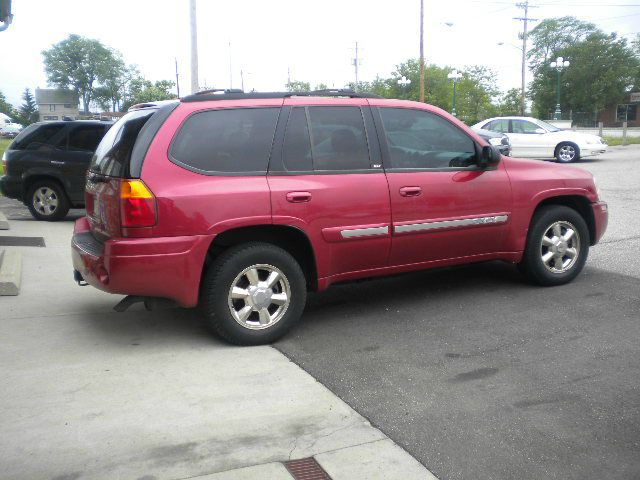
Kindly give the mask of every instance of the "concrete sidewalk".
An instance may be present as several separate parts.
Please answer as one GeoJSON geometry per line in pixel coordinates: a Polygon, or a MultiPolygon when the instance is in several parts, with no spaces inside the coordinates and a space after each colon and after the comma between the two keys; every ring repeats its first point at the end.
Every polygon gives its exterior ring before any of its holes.
{"type": "Polygon", "coordinates": [[[210,479],[294,479],[282,462],[311,457],[334,479],[434,479],[428,470],[317,381],[272,347],[230,347],[211,335],[201,322],[197,311],[179,309],[148,312],[136,306],[122,315],[111,310],[120,298],[89,287],[80,288],[73,282],[69,245],[73,222],[45,223],[9,214],[12,236],[44,236],[46,247],[5,247],[23,252],[23,278],[20,296],[0,298],[0,374],[3,382],[0,391],[0,454],[3,478],[106,479],[180,479],[198,477],[210,479]]]}

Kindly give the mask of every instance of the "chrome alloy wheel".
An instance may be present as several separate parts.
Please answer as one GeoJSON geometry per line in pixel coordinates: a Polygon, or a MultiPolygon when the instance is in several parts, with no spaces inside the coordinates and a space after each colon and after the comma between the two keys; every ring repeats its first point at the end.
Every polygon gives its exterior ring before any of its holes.
{"type": "Polygon", "coordinates": [[[56,192],[51,188],[43,186],[39,188],[34,192],[32,202],[35,210],[42,215],[47,216],[52,215],[58,207],[58,198],[56,192]]]}
{"type": "Polygon", "coordinates": [[[258,330],[271,327],[283,318],[290,304],[291,291],[288,279],[278,268],[267,264],[256,264],[245,269],[234,279],[228,294],[228,304],[232,317],[243,327],[254,330],[258,330]]]}
{"type": "Polygon", "coordinates": [[[574,147],[571,145],[564,145],[558,150],[558,155],[563,162],[570,162],[574,159],[576,155],[576,151],[574,147]]]}
{"type": "Polygon", "coordinates": [[[541,258],[544,265],[551,273],[563,273],[571,269],[579,258],[580,252],[580,236],[575,226],[568,222],[564,221],[556,221],[547,228],[541,240],[540,249],[541,258]]]}

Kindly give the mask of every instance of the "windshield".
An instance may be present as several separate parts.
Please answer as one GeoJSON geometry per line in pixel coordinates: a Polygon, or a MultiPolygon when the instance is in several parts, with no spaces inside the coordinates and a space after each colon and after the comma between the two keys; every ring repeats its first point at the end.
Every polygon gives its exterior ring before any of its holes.
{"type": "Polygon", "coordinates": [[[549,131],[551,132],[555,132],[563,130],[546,122],[539,120],[537,120],[537,124],[549,131]]]}
{"type": "Polygon", "coordinates": [[[143,109],[127,113],[119,121],[115,123],[102,140],[98,146],[91,163],[89,170],[93,172],[109,176],[120,177],[124,177],[128,176],[129,168],[129,163],[134,146],[140,131],[149,118],[158,110],[156,109],[143,109]]]}

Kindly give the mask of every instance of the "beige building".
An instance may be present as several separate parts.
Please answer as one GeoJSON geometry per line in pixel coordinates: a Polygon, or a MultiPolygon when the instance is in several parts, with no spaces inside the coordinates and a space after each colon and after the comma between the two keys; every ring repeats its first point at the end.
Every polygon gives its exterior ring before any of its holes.
{"type": "Polygon", "coordinates": [[[72,91],[63,89],[44,89],[36,88],[35,93],[35,98],[38,109],[40,121],[62,120],[69,119],[73,120],[77,119],[79,114],[78,105],[79,101],[76,93],[72,91]]]}

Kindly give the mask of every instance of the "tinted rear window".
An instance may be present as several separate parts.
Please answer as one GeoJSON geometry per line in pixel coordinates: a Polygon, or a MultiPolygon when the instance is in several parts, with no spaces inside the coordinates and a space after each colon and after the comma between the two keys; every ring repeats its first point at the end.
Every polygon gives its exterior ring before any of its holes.
{"type": "Polygon", "coordinates": [[[45,146],[56,144],[59,142],[62,137],[60,134],[65,126],[64,124],[36,124],[28,127],[16,137],[11,146],[11,149],[16,150],[37,150],[45,146]]]}
{"type": "Polygon", "coordinates": [[[315,106],[311,107],[297,107],[293,109],[288,121],[283,150],[283,157],[285,168],[289,171],[303,172],[308,171],[351,171],[366,170],[370,168],[369,150],[362,112],[360,107],[341,106],[334,107],[315,106]]]}
{"type": "Polygon", "coordinates": [[[130,112],[124,116],[115,124],[111,128],[99,144],[97,149],[93,157],[89,170],[98,173],[109,176],[120,177],[129,177],[129,164],[132,151],[138,137],[140,131],[147,121],[157,110],[155,109],[144,109],[130,112]]]}
{"type": "Polygon", "coordinates": [[[171,146],[170,155],[173,161],[194,171],[208,173],[265,174],[266,172],[280,107],[210,110],[192,115],[184,122],[171,146]]]}
{"type": "Polygon", "coordinates": [[[68,133],[67,149],[74,151],[94,152],[103,136],[104,136],[106,125],[80,125],[68,133]]]}

